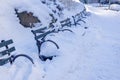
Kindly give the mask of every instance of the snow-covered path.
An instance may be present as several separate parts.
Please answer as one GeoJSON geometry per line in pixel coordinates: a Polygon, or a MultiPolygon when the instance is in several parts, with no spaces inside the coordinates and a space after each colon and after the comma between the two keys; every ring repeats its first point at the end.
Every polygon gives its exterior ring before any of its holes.
{"type": "Polygon", "coordinates": [[[88,6],[89,11],[92,13],[91,18],[90,16],[87,22],[87,23],[89,26],[89,30],[84,38],[84,43],[85,53],[82,53],[80,59],[81,57],[80,62],[81,62],[80,65],[81,67],[80,72],[81,76],[80,79],[83,80],[119,80],[120,78],[119,73],[120,75],[120,58],[119,60],[120,54],[120,40],[119,36],[120,32],[120,26],[119,28],[120,19],[119,21],[120,16],[119,12],[117,12],[107,11],[99,8],[95,8],[90,6],[89,8],[88,6]]]}

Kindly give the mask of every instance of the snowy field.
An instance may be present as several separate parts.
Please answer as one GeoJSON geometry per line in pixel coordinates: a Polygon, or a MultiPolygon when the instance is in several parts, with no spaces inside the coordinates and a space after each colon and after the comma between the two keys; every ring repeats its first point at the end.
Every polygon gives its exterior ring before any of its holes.
{"type": "MultiPolygon", "coordinates": [[[[53,46],[51,44],[45,45],[48,46],[43,49],[43,53],[53,54],[57,54],[58,56],[59,57],[55,57],[52,61],[47,60],[46,62],[43,62],[38,59],[37,53],[37,49],[33,34],[30,31],[30,29],[26,29],[17,22],[19,22],[15,15],[11,15],[14,13],[13,7],[13,3],[9,6],[5,4],[2,4],[0,7],[3,11],[0,11],[0,40],[5,39],[5,40],[12,39],[14,40],[14,44],[13,44],[16,48],[16,54],[24,53],[32,57],[35,63],[33,66],[30,62],[23,58],[16,60],[16,62],[12,65],[7,64],[3,66],[0,66],[0,80],[120,80],[120,75],[119,77],[120,71],[120,36],[119,38],[120,32],[120,12],[113,11],[109,10],[106,10],[102,8],[90,6],[86,5],[87,10],[92,14],[85,19],[86,23],[87,24],[83,24],[80,26],[73,27],[70,29],[72,29],[74,33],[66,32],[61,32],[50,37],[52,39],[60,46],[60,49],[58,50],[53,46]],[[8,10],[8,13],[5,13],[6,10],[8,10]],[[88,26],[88,29],[83,28],[88,26]]],[[[40,14],[35,13],[38,17],[42,19],[42,21],[46,21],[43,19],[46,17],[38,15],[40,14]]],[[[16,7],[20,7],[21,3],[22,4],[26,2],[22,2],[16,7]]],[[[36,7],[39,7],[38,2],[32,4],[37,4],[36,7]]],[[[27,9],[30,11],[34,11],[34,7],[33,9],[27,9]]],[[[51,12],[46,8],[44,7],[46,11],[51,12]]],[[[30,3],[25,6],[30,7],[30,3]]],[[[47,25],[47,22],[42,22],[47,25]]],[[[4,3],[4,0],[2,0],[3,2],[1,3],[4,3]]],[[[23,9],[21,10],[27,10],[25,9],[21,8],[23,9]]],[[[42,3],[41,6],[43,6],[42,3]]],[[[41,15],[43,15],[42,12],[41,15]]],[[[47,12],[46,15],[48,15],[47,12]]]]}

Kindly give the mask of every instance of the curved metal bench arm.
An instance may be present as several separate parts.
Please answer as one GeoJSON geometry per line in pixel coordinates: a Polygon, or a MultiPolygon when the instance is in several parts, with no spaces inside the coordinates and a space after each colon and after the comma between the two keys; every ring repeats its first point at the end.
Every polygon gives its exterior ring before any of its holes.
{"type": "Polygon", "coordinates": [[[17,58],[21,57],[24,57],[31,61],[32,64],[34,64],[34,62],[32,58],[27,55],[23,54],[19,54],[17,55],[13,55],[11,56],[12,60],[11,58],[12,62],[13,63],[17,58]]]}

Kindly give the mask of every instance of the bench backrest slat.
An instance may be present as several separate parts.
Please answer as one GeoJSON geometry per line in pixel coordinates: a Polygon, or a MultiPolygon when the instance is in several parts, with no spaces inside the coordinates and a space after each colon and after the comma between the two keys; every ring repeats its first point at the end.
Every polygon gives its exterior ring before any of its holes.
{"type": "Polygon", "coordinates": [[[8,45],[13,43],[12,39],[9,39],[11,40],[5,41],[0,43],[0,48],[8,45]]]}
{"type": "Polygon", "coordinates": [[[1,59],[0,60],[0,66],[4,66],[2,65],[9,63],[10,57],[7,58],[1,59]]]}
{"type": "Polygon", "coordinates": [[[50,31],[47,32],[42,34],[35,37],[35,39],[39,40],[37,39],[44,37],[48,34],[52,32],[50,31]]]}
{"type": "Polygon", "coordinates": [[[32,30],[32,31],[34,34],[39,33],[44,33],[44,30],[48,28],[46,27],[42,28],[36,30],[32,30]]]}
{"type": "Polygon", "coordinates": [[[1,57],[14,51],[15,51],[15,47],[12,47],[8,49],[1,52],[0,53],[0,57],[1,57]]]}

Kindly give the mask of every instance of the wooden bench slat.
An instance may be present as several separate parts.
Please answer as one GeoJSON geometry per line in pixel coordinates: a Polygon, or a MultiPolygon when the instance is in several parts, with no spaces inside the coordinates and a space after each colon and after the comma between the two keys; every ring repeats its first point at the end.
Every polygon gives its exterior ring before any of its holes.
{"type": "Polygon", "coordinates": [[[2,66],[8,63],[10,59],[10,57],[7,58],[1,59],[0,60],[0,66],[2,66]]]}
{"type": "Polygon", "coordinates": [[[44,33],[44,30],[48,28],[46,27],[42,28],[36,30],[32,30],[32,31],[34,34],[39,33],[44,33]]]}
{"type": "Polygon", "coordinates": [[[70,18],[68,18],[62,21],[59,22],[62,23],[66,22],[70,20],[70,18]]]}
{"type": "Polygon", "coordinates": [[[15,51],[15,47],[12,47],[8,49],[1,52],[0,53],[0,57],[1,57],[14,51],[15,51]]]}
{"type": "Polygon", "coordinates": [[[42,34],[35,37],[35,39],[37,39],[38,41],[38,39],[46,36],[47,34],[52,33],[52,31],[48,31],[48,32],[42,34]]]}
{"type": "Polygon", "coordinates": [[[0,43],[0,48],[13,43],[13,40],[11,39],[7,41],[5,41],[0,43]]]}

